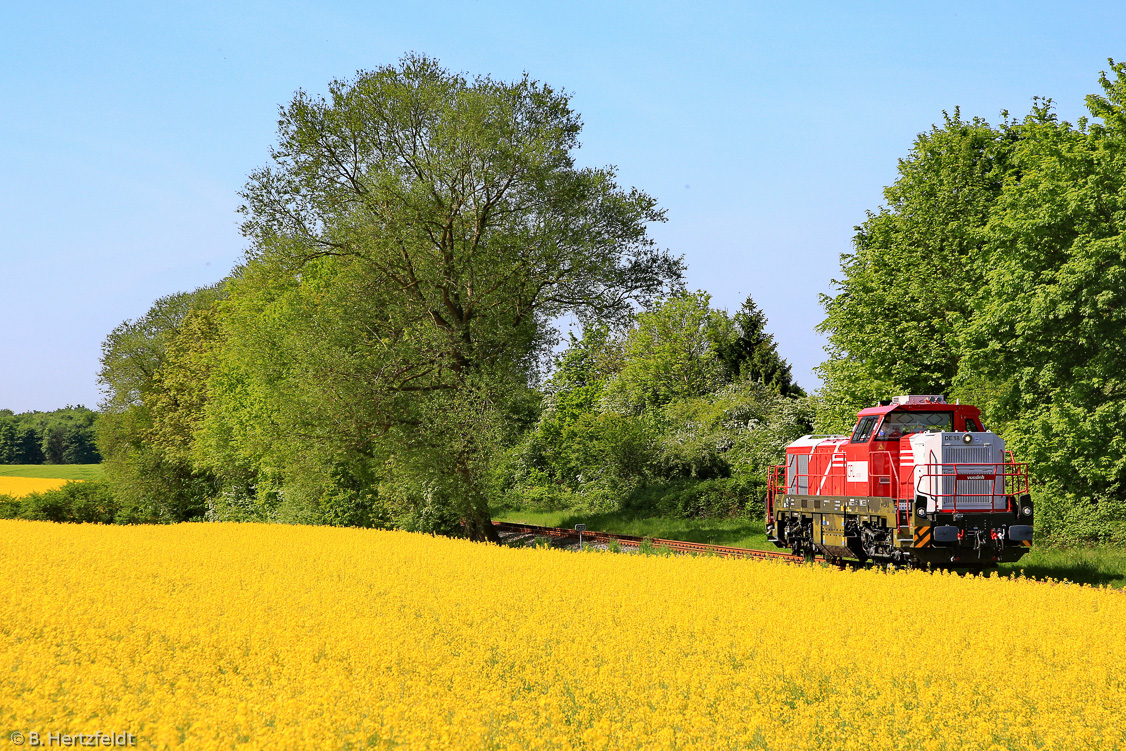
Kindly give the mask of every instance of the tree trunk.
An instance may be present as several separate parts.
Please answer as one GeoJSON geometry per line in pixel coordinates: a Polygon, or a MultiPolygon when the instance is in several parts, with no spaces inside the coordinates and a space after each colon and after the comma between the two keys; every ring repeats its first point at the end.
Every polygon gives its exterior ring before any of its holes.
{"type": "Polygon", "coordinates": [[[474,541],[486,541],[499,543],[500,539],[492,523],[491,516],[486,505],[483,509],[479,508],[479,504],[474,504],[466,513],[464,523],[467,536],[474,541]]]}

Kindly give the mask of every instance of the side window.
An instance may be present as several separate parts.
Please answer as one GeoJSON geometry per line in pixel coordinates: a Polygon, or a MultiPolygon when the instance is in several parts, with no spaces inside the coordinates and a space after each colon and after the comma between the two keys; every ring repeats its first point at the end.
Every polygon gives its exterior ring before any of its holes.
{"type": "Polygon", "coordinates": [[[866,443],[870,438],[878,420],[878,416],[869,416],[861,419],[854,431],[851,441],[853,443],[866,443]]]}
{"type": "Polygon", "coordinates": [[[982,432],[981,429],[977,423],[973,418],[965,418],[965,425],[966,431],[971,432],[982,432]]]}

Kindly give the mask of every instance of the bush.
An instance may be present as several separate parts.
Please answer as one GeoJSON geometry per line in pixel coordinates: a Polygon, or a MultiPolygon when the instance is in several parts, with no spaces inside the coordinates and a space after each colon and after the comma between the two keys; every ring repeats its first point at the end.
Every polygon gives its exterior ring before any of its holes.
{"type": "Polygon", "coordinates": [[[0,494],[0,519],[13,519],[18,518],[21,505],[19,499],[13,496],[5,494],[0,494]]]}
{"type": "Polygon", "coordinates": [[[519,486],[514,488],[505,495],[505,500],[520,508],[538,511],[553,511],[566,510],[573,507],[575,500],[570,492],[558,485],[551,483],[543,485],[519,486]]]}
{"type": "Polygon", "coordinates": [[[270,522],[277,521],[278,494],[272,488],[266,489],[247,483],[228,485],[207,499],[204,520],[215,522],[270,522]]]}
{"type": "Polygon", "coordinates": [[[1052,486],[1042,486],[1031,488],[1036,512],[1037,538],[1051,544],[1066,545],[1096,543],[1126,544],[1126,501],[1119,499],[1079,499],[1052,486]]]}
{"type": "Polygon", "coordinates": [[[111,524],[117,522],[119,507],[109,483],[102,481],[71,481],[56,489],[30,494],[18,502],[20,519],[62,522],[111,524]]]}
{"type": "Polygon", "coordinates": [[[386,527],[386,520],[382,517],[383,509],[376,489],[345,489],[334,486],[326,490],[319,500],[318,507],[320,522],[331,526],[374,528],[386,527]]]}
{"type": "Polygon", "coordinates": [[[649,512],[662,516],[678,518],[733,518],[738,517],[759,518],[764,512],[766,484],[764,479],[752,476],[699,480],[684,478],[650,485],[635,492],[626,503],[628,509],[640,512],[649,512]]]}

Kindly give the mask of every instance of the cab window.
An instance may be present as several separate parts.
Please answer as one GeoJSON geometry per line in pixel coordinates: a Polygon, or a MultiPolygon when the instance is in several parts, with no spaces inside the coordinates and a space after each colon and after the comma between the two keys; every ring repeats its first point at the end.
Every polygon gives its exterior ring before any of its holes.
{"type": "Polygon", "coordinates": [[[877,440],[897,440],[906,435],[926,431],[940,431],[949,432],[953,431],[953,411],[894,411],[885,415],[884,421],[877,436],[877,440]]]}
{"type": "Polygon", "coordinates": [[[861,419],[854,430],[851,441],[853,443],[866,443],[871,437],[879,416],[869,416],[861,419]]]}
{"type": "Polygon", "coordinates": [[[981,429],[975,420],[972,418],[967,417],[965,420],[965,430],[968,432],[982,432],[981,429]]]}

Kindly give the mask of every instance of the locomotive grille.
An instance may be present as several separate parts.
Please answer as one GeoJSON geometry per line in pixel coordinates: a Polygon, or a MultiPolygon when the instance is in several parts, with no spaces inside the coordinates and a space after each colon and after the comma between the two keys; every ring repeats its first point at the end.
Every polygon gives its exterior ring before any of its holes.
{"type": "Polygon", "coordinates": [[[788,480],[787,487],[787,492],[791,494],[808,494],[809,490],[809,477],[808,472],[809,460],[809,456],[805,455],[799,455],[789,454],[788,458],[787,475],[788,480]]]}
{"type": "MultiPolygon", "coordinates": [[[[943,464],[958,464],[956,471],[958,475],[993,475],[1003,469],[999,465],[1003,460],[1000,450],[988,445],[943,445],[943,464]]],[[[954,476],[941,478],[942,494],[957,492],[957,507],[968,509],[993,509],[998,480],[1003,484],[1003,479],[957,480],[954,476]]],[[[953,475],[954,467],[943,470],[953,475]]]]}

